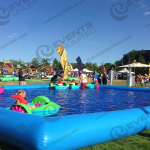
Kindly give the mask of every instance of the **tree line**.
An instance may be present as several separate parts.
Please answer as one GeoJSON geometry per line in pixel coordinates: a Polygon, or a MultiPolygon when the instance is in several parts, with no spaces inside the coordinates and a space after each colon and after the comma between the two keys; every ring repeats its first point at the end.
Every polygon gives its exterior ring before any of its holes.
{"type": "MultiPolygon", "coordinates": [[[[114,63],[115,64],[109,63],[105,63],[104,65],[102,61],[100,66],[97,65],[97,63],[87,62],[88,63],[83,63],[83,68],[85,68],[92,71],[97,70],[98,73],[103,74],[103,67],[105,67],[105,71],[108,73],[110,70],[114,70],[119,71],[123,69],[118,67],[122,65],[126,65],[129,60],[130,60],[130,63],[133,63],[134,61],[146,64],[149,64],[150,62],[149,56],[147,55],[146,51],[142,50],[141,51],[137,51],[133,50],[123,56],[123,58],[122,58],[114,63]]],[[[51,60],[47,58],[45,59],[43,58],[41,62],[36,58],[33,58],[31,62],[25,62],[21,60],[22,59],[16,60],[10,59],[9,62],[14,66],[12,67],[16,68],[18,64],[24,68],[35,68],[39,70],[44,72],[48,70],[45,67],[45,66],[55,66],[54,70],[57,71],[59,68],[60,63],[55,57],[52,63],[48,62],[51,60]]],[[[150,68],[136,68],[136,74],[148,74],[148,69],[150,68]]],[[[74,69],[79,67],[78,66],[77,63],[70,63],[74,69]]],[[[49,70],[49,71],[53,69],[50,67],[49,70]]]]}

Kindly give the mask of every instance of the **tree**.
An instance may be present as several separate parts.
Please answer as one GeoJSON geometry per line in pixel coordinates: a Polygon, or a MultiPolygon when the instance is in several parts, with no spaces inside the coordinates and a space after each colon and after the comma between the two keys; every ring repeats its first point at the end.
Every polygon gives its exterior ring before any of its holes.
{"type": "Polygon", "coordinates": [[[53,66],[55,66],[54,70],[58,69],[56,70],[58,70],[60,63],[55,57],[53,61],[53,66]]]}
{"type": "Polygon", "coordinates": [[[78,68],[78,67],[77,63],[70,63],[73,68],[73,69],[78,68]]]}
{"type": "Polygon", "coordinates": [[[31,62],[32,65],[31,68],[38,68],[39,66],[39,62],[37,58],[33,58],[31,62]]]}
{"type": "Polygon", "coordinates": [[[40,64],[46,66],[50,66],[49,60],[51,59],[46,58],[45,60],[44,57],[40,64]]]}
{"type": "Polygon", "coordinates": [[[141,53],[140,54],[140,55],[138,59],[140,63],[145,63],[145,60],[141,53]]]}

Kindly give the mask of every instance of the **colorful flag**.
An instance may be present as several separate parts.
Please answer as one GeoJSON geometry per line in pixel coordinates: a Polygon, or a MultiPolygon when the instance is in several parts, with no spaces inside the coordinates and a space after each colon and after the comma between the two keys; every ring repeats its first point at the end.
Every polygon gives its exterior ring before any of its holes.
{"type": "Polygon", "coordinates": [[[127,64],[131,61],[130,60],[129,58],[127,64]]]}
{"type": "Polygon", "coordinates": [[[83,69],[82,62],[80,57],[79,56],[76,60],[78,65],[78,72],[82,71],[83,69]]]}
{"type": "Polygon", "coordinates": [[[103,67],[103,72],[105,72],[105,67],[103,67]]]}
{"type": "Polygon", "coordinates": [[[122,62],[122,59],[121,59],[118,65],[122,62]]]}
{"type": "Polygon", "coordinates": [[[67,55],[65,50],[63,46],[61,44],[57,50],[57,53],[61,56],[60,61],[62,67],[64,71],[64,79],[67,79],[68,77],[68,66],[67,55]]]}
{"type": "Polygon", "coordinates": [[[114,62],[114,66],[116,63],[116,59],[114,62]]]}

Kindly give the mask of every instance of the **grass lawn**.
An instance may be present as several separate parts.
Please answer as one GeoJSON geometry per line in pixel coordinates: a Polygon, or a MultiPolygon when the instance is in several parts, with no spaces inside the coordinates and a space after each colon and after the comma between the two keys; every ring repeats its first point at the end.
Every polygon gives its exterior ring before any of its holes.
{"type": "MultiPolygon", "coordinates": [[[[110,142],[97,145],[84,148],[79,150],[146,150],[150,149],[150,130],[147,131],[145,131],[138,134],[133,135],[129,137],[124,138],[119,140],[112,141],[110,142]]],[[[4,143],[3,143],[0,142],[0,150],[21,150],[4,143]]],[[[116,80],[114,81],[113,81],[112,85],[125,86],[126,86],[126,81],[124,80],[116,80]]],[[[39,82],[31,81],[27,81],[27,84],[47,84],[50,82],[48,81],[37,81],[39,82]]],[[[10,82],[0,82],[0,85],[18,85],[18,81],[12,81],[10,82]]],[[[89,84],[91,81],[91,79],[88,79],[89,84]]],[[[108,86],[110,84],[109,80],[108,82],[108,86]]]]}

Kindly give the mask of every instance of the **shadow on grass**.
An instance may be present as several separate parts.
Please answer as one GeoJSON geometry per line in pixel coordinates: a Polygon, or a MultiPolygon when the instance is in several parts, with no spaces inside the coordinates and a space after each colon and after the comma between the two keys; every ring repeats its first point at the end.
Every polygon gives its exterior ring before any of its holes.
{"type": "Polygon", "coordinates": [[[138,135],[149,138],[149,139],[146,140],[150,140],[150,133],[138,133],[138,135]]]}

